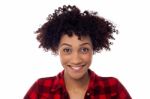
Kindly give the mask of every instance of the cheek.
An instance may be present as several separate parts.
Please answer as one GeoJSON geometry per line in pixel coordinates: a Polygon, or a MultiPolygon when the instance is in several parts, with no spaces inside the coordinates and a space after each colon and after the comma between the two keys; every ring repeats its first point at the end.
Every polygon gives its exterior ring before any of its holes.
{"type": "Polygon", "coordinates": [[[83,55],[83,59],[86,63],[90,64],[92,60],[92,54],[85,54],[87,55],[83,55]]]}
{"type": "Polygon", "coordinates": [[[69,58],[64,55],[60,54],[59,57],[60,57],[60,61],[62,65],[63,66],[69,62],[69,58]]]}

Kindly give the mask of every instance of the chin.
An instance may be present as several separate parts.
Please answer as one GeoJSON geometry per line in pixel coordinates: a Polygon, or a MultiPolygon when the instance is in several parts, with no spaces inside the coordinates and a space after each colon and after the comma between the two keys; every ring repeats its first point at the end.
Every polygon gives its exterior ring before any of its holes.
{"type": "Polygon", "coordinates": [[[73,73],[74,72],[69,73],[69,75],[72,79],[76,80],[80,80],[84,78],[86,76],[86,72],[88,71],[83,71],[85,72],[73,73]]]}

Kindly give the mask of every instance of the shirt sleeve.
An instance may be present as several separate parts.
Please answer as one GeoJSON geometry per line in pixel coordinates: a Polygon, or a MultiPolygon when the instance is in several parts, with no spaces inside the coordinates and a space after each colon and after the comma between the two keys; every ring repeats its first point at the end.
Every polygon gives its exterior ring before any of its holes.
{"type": "Polygon", "coordinates": [[[117,80],[118,82],[117,86],[118,90],[118,98],[116,99],[132,99],[130,95],[124,86],[123,86],[119,80],[117,80]]]}
{"type": "Polygon", "coordinates": [[[37,80],[31,87],[26,94],[23,99],[38,99],[38,92],[39,94],[38,89],[39,83],[38,85],[39,80],[37,80]]]}

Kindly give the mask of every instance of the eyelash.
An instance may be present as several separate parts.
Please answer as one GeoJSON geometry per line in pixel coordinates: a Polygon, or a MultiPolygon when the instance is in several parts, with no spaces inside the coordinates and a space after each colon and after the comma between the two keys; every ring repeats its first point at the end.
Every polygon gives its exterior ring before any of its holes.
{"type": "MultiPolygon", "coordinates": [[[[85,47],[81,48],[80,47],[80,52],[83,54],[87,54],[85,53],[89,52],[90,49],[85,47]]],[[[69,54],[72,53],[72,49],[70,48],[64,48],[63,51],[65,54],[69,54]]]]}
{"type": "Polygon", "coordinates": [[[63,51],[65,53],[71,53],[72,52],[70,48],[64,48],[63,51]]]}
{"type": "Polygon", "coordinates": [[[89,52],[89,48],[82,48],[80,49],[82,53],[86,53],[89,52]]]}

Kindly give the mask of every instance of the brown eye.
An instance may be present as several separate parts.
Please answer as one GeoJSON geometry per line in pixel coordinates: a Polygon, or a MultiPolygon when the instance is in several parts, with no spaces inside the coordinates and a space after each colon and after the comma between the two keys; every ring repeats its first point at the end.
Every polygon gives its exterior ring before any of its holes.
{"type": "Polygon", "coordinates": [[[81,48],[81,53],[85,53],[89,52],[89,49],[87,48],[81,48]]]}
{"type": "Polygon", "coordinates": [[[72,52],[70,48],[64,48],[63,51],[65,54],[70,54],[72,52]]]}

